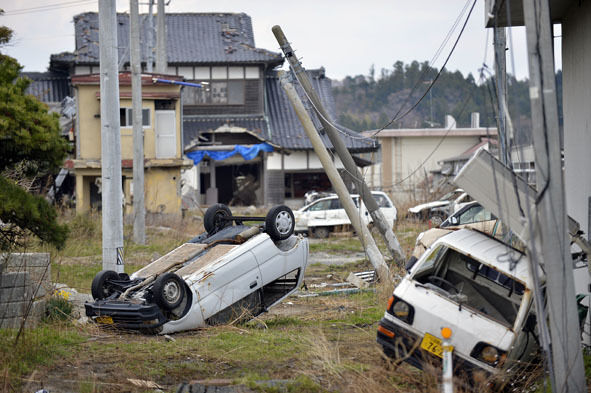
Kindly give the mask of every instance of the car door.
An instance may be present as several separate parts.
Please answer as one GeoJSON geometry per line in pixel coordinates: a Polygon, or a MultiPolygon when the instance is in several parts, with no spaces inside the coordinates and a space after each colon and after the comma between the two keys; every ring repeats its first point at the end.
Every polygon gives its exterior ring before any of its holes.
{"type": "Polygon", "coordinates": [[[322,199],[311,205],[308,210],[308,227],[321,226],[326,226],[327,212],[330,208],[331,201],[332,197],[328,199],[322,199]]]}
{"type": "Polygon", "coordinates": [[[262,287],[262,276],[257,261],[252,251],[242,249],[242,251],[239,246],[234,252],[230,252],[217,260],[210,265],[212,269],[203,269],[203,272],[196,278],[196,282],[192,286],[197,294],[200,306],[204,319],[208,319],[252,293],[256,291],[262,287]]]}

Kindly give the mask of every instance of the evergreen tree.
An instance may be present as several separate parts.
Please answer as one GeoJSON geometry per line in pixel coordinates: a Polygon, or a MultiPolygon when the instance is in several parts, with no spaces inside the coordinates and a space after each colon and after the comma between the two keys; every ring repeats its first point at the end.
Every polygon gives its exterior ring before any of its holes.
{"type": "MultiPolygon", "coordinates": [[[[24,92],[31,80],[19,77],[19,73],[22,68],[16,60],[0,52],[0,250],[7,250],[18,244],[27,232],[32,233],[43,241],[48,242],[59,248],[63,245],[68,231],[67,226],[58,224],[56,211],[43,197],[32,194],[19,185],[28,177],[41,176],[58,171],[65,158],[68,146],[66,141],[60,136],[60,129],[57,114],[49,114],[47,106],[24,92]]],[[[9,42],[13,32],[7,27],[0,27],[0,48],[9,42]]]]}

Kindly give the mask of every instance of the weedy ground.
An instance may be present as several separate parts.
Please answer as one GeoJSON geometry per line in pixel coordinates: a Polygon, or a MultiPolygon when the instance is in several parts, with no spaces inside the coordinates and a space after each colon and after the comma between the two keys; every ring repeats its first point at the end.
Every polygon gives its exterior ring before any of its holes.
{"type": "MultiPolygon", "coordinates": [[[[44,387],[52,392],[152,392],[156,390],[147,383],[156,383],[162,391],[175,392],[180,383],[198,382],[240,384],[258,392],[439,392],[436,372],[422,372],[404,364],[396,364],[385,357],[376,341],[376,328],[395,283],[389,282],[376,285],[375,290],[350,295],[307,297],[291,296],[265,314],[245,324],[213,327],[175,334],[172,341],[162,337],[99,328],[92,324],[81,325],[65,311],[60,314],[60,301],[50,316],[36,328],[19,333],[15,330],[0,330],[0,392],[32,392],[44,387]]],[[[66,211],[62,217],[72,228],[71,236],[62,251],[32,243],[28,250],[51,252],[52,279],[88,294],[92,278],[101,268],[101,232],[99,215],[74,216],[66,211]]],[[[131,242],[131,226],[125,226],[126,272],[132,272],[176,247],[202,231],[201,221],[195,216],[163,222],[152,222],[148,229],[148,245],[142,246],[131,242]]],[[[308,265],[305,281],[310,292],[322,290],[323,283],[342,282],[351,271],[371,270],[371,266],[366,260],[338,266],[315,264],[308,265]]],[[[322,252],[338,257],[362,252],[362,246],[356,238],[340,238],[319,241],[311,239],[311,254],[322,252]]],[[[417,234],[427,228],[425,224],[401,220],[394,229],[405,251],[409,255],[417,234]]],[[[401,267],[391,265],[395,274],[403,274],[401,267]]]]}

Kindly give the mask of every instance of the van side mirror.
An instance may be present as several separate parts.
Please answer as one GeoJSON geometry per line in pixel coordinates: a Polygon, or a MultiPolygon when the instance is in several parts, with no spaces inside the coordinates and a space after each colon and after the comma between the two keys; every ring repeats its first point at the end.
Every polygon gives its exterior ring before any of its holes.
{"type": "Polygon", "coordinates": [[[416,263],[418,259],[417,259],[414,255],[410,257],[406,263],[405,268],[408,273],[416,263]]]}
{"type": "Polygon", "coordinates": [[[459,222],[457,217],[453,216],[449,218],[451,219],[450,220],[451,224],[455,225],[459,224],[457,223],[459,222]]]}

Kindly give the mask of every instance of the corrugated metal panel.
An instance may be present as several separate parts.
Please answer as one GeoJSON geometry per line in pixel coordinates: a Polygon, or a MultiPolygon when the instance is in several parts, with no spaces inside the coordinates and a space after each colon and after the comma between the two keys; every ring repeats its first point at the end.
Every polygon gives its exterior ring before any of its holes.
{"type": "MultiPolygon", "coordinates": [[[[255,47],[251,18],[243,13],[170,13],[166,15],[167,33],[167,56],[169,64],[226,63],[266,63],[281,64],[283,60],[280,54],[255,47]]],[[[73,54],[64,53],[52,56],[52,60],[63,61],[73,60],[77,64],[97,64],[99,60],[98,34],[98,13],[90,12],[74,16],[76,43],[76,48],[73,54]]],[[[129,14],[117,14],[119,58],[125,62],[129,62],[129,14]]],[[[142,37],[147,37],[147,15],[142,14],[142,37]]],[[[142,55],[142,61],[146,62],[147,54],[145,46],[142,55]]]]}
{"type": "MultiPolygon", "coordinates": [[[[266,83],[267,100],[271,131],[271,139],[274,143],[287,149],[298,150],[311,150],[312,146],[289,100],[280,85],[277,71],[272,71],[267,74],[266,83]]],[[[314,87],[333,122],[336,117],[335,104],[330,79],[326,78],[323,69],[306,71],[311,78],[314,87]]],[[[379,145],[372,139],[365,137],[361,134],[337,125],[348,149],[354,153],[376,151],[379,145]]],[[[295,83],[297,91],[305,104],[308,102],[299,84],[295,83]]],[[[325,134],[321,136],[327,148],[332,149],[332,144],[325,134]]],[[[320,128],[319,121],[315,114],[311,116],[318,130],[320,128]]]]}

